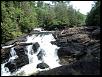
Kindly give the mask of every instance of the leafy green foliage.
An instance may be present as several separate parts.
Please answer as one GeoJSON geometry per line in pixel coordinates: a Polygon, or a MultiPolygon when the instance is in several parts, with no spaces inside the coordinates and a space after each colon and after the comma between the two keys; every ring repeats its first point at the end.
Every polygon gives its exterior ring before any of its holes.
{"type": "Polygon", "coordinates": [[[86,25],[91,26],[100,26],[100,1],[97,1],[93,7],[90,12],[87,16],[86,21],[86,25]]]}
{"type": "Polygon", "coordinates": [[[10,40],[14,39],[19,36],[23,34],[24,33],[26,33],[30,31],[35,27],[36,27],[38,22],[37,21],[36,15],[37,15],[35,11],[35,8],[32,7],[34,6],[32,2],[23,1],[23,2],[14,1],[10,1],[6,2],[7,1],[2,1],[1,4],[2,21],[1,23],[2,25],[1,24],[2,34],[2,41],[3,39],[2,43],[3,43],[10,40]]]}
{"type": "Polygon", "coordinates": [[[37,1],[39,2],[37,3],[39,7],[37,7],[38,21],[39,26],[49,30],[49,29],[53,29],[57,27],[57,28],[61,28],[65,26],[69,27],[74,26],[80,26],[85,24],[85,15],[82,14],[78,11],[77,11],[74,9],[73,8],[70,4],[69,6],[69,1],[54,1],[53,3],[53,1],[51,2],[55,5],[52,5],[45,3],[37,1]]]}
{"type": "MultiPolygon", "coordinates": [[[[33,28],[38,27],[42,27],[46,29],[50,29],[49,30],[57,28],[61,28],[65,26],[69,27],[74,26],[80,26],[84,24],[85,24],[85,15],[81,14],[80,12],[75,10],[70,4],[69,6],[70,1],[55,1],[53,2],[52,0],[53,5],[46,3],[45,3],[42,1],[6,1],[8,2],[4,1],[1,1],[1,6],[2,20],[1,24],[2,34],[2,41],[3,39],[2,43],[6,43],[4,42],[14,39],[19,36],[20,36],[25,33],[29,33],[33,28]]],[[[96,18],[98,17],[96,14],[96,18]]]]}

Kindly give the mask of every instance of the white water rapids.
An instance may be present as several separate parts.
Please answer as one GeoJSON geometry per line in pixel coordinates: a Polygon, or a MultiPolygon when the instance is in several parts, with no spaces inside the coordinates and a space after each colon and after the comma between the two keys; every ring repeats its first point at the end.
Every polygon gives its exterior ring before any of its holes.
{"type": "MultiPolygon", "coordinates": [[[[7,67],[4,67],[4,66],[7,62],[2,64],[1,65],[1,76],[14,76],[12,75],[19,76],[28,76],[43,70],[47,70],[61,66],[59,63],[59,59],[57,54],[57,50],[60,48],[55,45],[53,45],[49,42],[54,41],[55,41],[55,39],[51,33],[47,33],[49,34],[38,34],[38,36],[37,36],[34,34],[30,36],[29,35],[26,37],[27,39],[26,43],[34,43],[39,42],[37,43],[41,46],[37,49],[37,51],[38,52],[34,53],[32,47],[34,45],[30,45],[26,46],[27,50],[27,52],[25,52],[27,55],[29,60],[29,64],[26,65],[22,67],[16,71],[15,70],[12,74],[7,67]],[[48,68],[43,69],[37,68],[37,66],[38,64],[43,62],[45,63],[50,67],[48,68]],[[38,60],[38,57],[37,56],[40,51],[43,51],[42,60],[38,60]]],[[[8,62],[11,61],[12,59],[12,61],[19,56],[16,55],[15,49],[14,51],[14,47],[12,47],[10,52],[11,56],[8,62]]],[[[44,32],[42,31],[40,30],[40,32],[44,32]]]]}

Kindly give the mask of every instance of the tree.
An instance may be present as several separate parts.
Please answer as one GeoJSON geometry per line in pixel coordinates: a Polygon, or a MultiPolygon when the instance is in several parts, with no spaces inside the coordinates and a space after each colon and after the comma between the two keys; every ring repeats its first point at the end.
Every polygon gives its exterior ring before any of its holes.
{"type": "Polygon", "coordinates": [[[15,38],[15,35],[12,33],[18,31],[17,24],[15,20],[15,15],[16,17],[15,12],[15,8],[12,6],[14,6],[12,1],[7,2],[3,1],[1,3],[1,8],[2,20],[1,24],[2,36],[3,37],[2,40],[3,40],[2,43],[4,43],[4,42],[12,39],[15,38]]]}
{"type": "Polygon", "coordinates": [[[85,25],[85,18],[86,16],[80,13],[78,9],[76,16],[77,18],[77,23],[76,21],[77,25],[78,26],[85,25]]]}
{"type": "Polygon", "coordinates": [[[35,27],[37,26],[37,20],[36,15],[37,17],[35,10],[31,5],[31,2],[30,2],[25,1],[21,2],[21,9],[22,11],[20,19],[20,24],[19,25],[22,32],[26,33],[30,31],[35,27]]]}
{"type": "Polygon", "coordinates": [[[32,2],[28,2],[24,1],[23,2],[17,1],[1,1],[1,15],[2,13],[1,19],[2,17],[1,21],[2,37],[2,41],[3,39],[2,43],[6,43],[4,42],[14,39],[19,36],[30,31],[35,27],[37,27],[38,22],[37,21],[37,16],[35,8],[33,4],[35,3],[31,1],[32,2]]]}
{"type": "MultiPolygon", "coordinates": [[[[21,34],[29,33],[33,28],[38,27],[42,27],[48,30],[52,30],[56,28],[64,28],[65,26],[69,27],[74,26],[78,26],[83,24],[85,19],[84,15],[82,14],[78,11],[77,11],[70,5],[69,4],[70,1],[55,1],[53,2],[52,0],[53,5],[49,4],[50,3],[45,3],[42,1],[1,1],[1,12],[2,14],[1,19],[2,17],[1,22],[2,35],[3,41],[1,42],[5,43],[5,42],[16,38],[17,37],[23,35],[21,34]]],[[[96,15],[95,17],[97,18],[100,17],[96,15]]]]}
{"type": "Polygon", "coordinates": [[[95,4],[92,8],[90,12],[88,14],[86,20],[86,25],[89,26],[100,26],[100,1],[96,1],[98,2],[95,2],[95,4]]]}

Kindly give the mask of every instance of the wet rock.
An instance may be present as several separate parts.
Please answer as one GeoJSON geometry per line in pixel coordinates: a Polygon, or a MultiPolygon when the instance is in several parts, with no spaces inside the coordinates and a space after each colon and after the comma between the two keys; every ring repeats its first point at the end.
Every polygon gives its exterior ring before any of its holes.
{"type": "Polygon", "coordinates": [[[45,55],[44,50],[42,50],[37,54],[38,60],[43,60],[43,56],[45,55]]]}
{"type": "Polygon", "coordinates": [[[25,65],[28,64],[29,64],[29,60],[27,55],[23,54],[25,55],[21,55],[17,58],[13,60],[12,60],[5,64],[5,67],[8,67],[11,73],[12,72],[13,72],[19,68],[20,68],[25,65]]]}
{"type": "Polygon", "coordinates": [[[37,68],[43,69],[48,68],[50,67],[45,63],[43,61],[41,64],[40,62],[37,66],[37,68]]]}
{"type": "Polygon", "coordinates": [[[22,55],[20,56],[13,61],[17,64],[16,65],[17,69],[27,64],[29,64],[29,60],[27,55],[22,55]]]}
{"type": "Polygon", "coordinates": [[[9,60],[10,56],[10,52],[11,48],[7,48],[5,49],[1,49],[1,63],[7,62],[9,60]]]}
{"type": "Polygon", "coordinates": [[[25,54],[26,51],[27,53],[27,50],[25,46],[15,46],[14,50],[15,50],[17,55],[19,56],[25,54]]]}
{"type": "Polygon", "coordinates": [[[37,42],[33,44],[32,48],[34,52],[34,53],[38,51],[37,50],[40,46],[38,42],[37,42]]]}
{"type": "Polygon", "coordinates": [[[51,41],[51,45],[52,44],[56,45],[58,43],[55,41],[51,41]]]}
{"type": "Polygon", "coordinates": [[[29,63],[29,60],[27,54],[24,53],[27,53],[27,49],[23,46],[17,46],[13,49],[15,50],[18,57],[18,58],[14,60],[16,64],[17,68],[21,67],[29,63]]]}
{"type": "Polygon", "coordinates": [[[16,69],[16,64],[11,62],[9,62],[5,64],[5,68],[6,66],[8,68],[10,72],[14,72],[17,68],[16,69]]]}

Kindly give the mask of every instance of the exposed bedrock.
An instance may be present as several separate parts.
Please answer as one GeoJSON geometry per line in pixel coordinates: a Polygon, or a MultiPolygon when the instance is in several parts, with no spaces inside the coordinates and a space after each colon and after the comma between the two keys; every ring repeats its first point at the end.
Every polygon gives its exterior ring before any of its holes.
{"type": "Polygon", "coordinates": [[[98,61],[94,59],[95,60],[90,59],[92,60],[86,60],[88,61],[84,60],[78,61],[73,63],[73,64],[68,65],[64,65],[50,70],[44,71],[39,72],[37,75],[100,75],[100,63],[96,62],[98,61]]]}
{"type": "Polygon", "coordinates": [[[88,59],[97,58],[98,61],[100,61],[100,28],[98,27],[91,26],[89,27],[81,27],[67,28],[61,31],[56,31],[53,35],[56,39],[56,41],[52,41],[51,43],[56,45],[60,47],[60,48],[57,53],[58,53],[58,57],[60,58],[60,63],[63,64],[69,64],[69,59],[73,61],[73,62],[79,60],[88,59]]]}

